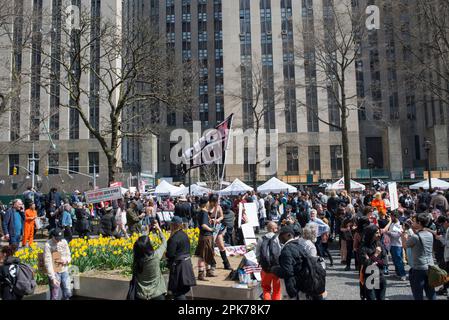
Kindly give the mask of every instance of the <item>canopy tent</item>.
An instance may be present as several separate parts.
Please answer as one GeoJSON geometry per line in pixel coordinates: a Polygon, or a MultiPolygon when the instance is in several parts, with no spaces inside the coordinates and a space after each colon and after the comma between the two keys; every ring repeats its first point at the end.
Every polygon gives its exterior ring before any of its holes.
{"type": "MultiPolygon", "coordinates": [[[[202,196],[206,194],[206,195],[214,191],[211,190],[211,189],[200,186],[196,184],[192,184],[190,187],[190,194],[196,196],[202,196]]],[[[189,187],[184,187],[174,194],[174,196],[179,196],[188,195],[189,193],[189,187]]]]}
{"type": "Polygon", "coordinates": [[[164,180],[162,180],[155,190],[154,193],[156,196],[173,196],[182,189],[171,184],[164,180]]]}
{"type": "Polygon", "coordinates": [[[123,196],[129,189],[128,189],[121,187],[121,192],[123,196]]]}
{"type": "MultiPolygon", "coordinates": [[[[344,190],[345,188],[345,183],[344,178],[341,178],[341,179],[327,187],[326,190],[326,191],[335,190],[333,191],[344,190]]],[[[365,185],[359,183],[353,180],[350,180],[350,191],[362,191],[366,189],[365,185]]]]}
{"type": "MultiPolygon", "coordinates": [[[[431,184],[432,188],[437,188],[446,190],[449,189],[449,183],[443,180],[442,180],[435,178],[431,178],[431,184]]],[[[429,189],[429,181],[427,180],[425,180],[418,183],[414,184],[410,186],[410,189],[418,189],[422,187],[424,189],[429,189]]]]}
{"type": "Polygon", "coordinates": [[[239,195],[244,193],[255,190],[251,187],[247,185],[238,179],[235,179],[229,186],[222,190],[218,192],[221,195],[239,195]]]}
{"type": "Polygon", "coordinates": [[[289,193],[295,193],[298,191],[296,187],[290,185],[280,180],[275,177],[274,177],[269,180],[257,188],[258,192],[267,194],[271,192],[274,193],[286,192],[289,193]]]}

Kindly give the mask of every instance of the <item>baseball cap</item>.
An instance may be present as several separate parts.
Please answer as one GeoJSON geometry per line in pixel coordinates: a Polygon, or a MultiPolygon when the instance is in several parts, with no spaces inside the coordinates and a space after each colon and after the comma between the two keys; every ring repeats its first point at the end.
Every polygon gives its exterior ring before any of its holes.
{"type": "Polygon", "coordinates": [[[171,223],[180,224],[184,223],[183,222],[182,218],[178,216],[174,216],[171,221],[171,223]]]}
{"type": "Polygon", "coordinates": [[[283,226],[280,231],[280,235],[286,234],[290,234],[294,236],[295,234],[293,227],[290,225],[285,225],[287,226],[283,226]]]}
{"type": "Polygon", "coordinates": [[[60,241],[64,238],[64,234],[62,229],[58,228],[56,228],[51,231],[50,236],[53,238],[55,238],[55,240],[60,241]]]}

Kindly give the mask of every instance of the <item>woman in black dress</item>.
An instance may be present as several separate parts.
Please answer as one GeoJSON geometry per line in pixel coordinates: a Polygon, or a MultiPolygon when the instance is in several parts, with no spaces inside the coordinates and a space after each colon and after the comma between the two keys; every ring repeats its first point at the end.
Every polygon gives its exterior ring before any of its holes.
{"type": "Polygon", "coordinates": [[[172,220],[170,225],[171,235],[168,241],[166,256],[168,260],[168,265],[170,270],[168,286],[168,290],[173,294],[175,300],[186,300],[185,294],[189,292],[191,287],[196,285],[196,283],[190,256],[190,242],[188,237],[183,230],[183,223],[182,218],[175,216],[172,220]]]}

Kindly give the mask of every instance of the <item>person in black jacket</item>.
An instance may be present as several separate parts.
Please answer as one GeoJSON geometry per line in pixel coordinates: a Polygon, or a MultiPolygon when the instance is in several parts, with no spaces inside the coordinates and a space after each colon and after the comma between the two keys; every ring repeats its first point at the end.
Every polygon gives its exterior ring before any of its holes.
{"type": "Polygon", "coordinates": [[[191,204],[190,204],[185,196],[182,196],[178,198],[178,202],[175,206],[174,216],[176,216],[180,217],[185,224],[188,225],[192,215],[192,209],[191,204]]]}
{"type": "Polygon", "coordinates": [[[168,260],[168,265],[170,270],[168,286],[168,290],[173,294],[175,300],[186,300],[185,294],[189,292],[191,287],[196,285],[196,282],[190,257],[190,245],[189,238],[183,230],[183,221],[179,216],[174,216],[170,224],[171,235],[168,241],[167,246],[166,256],[168,260]]]}
{"type": "Polygon", "coordinates": [[[80,238],[88,237],[89,235],[90,227],[89,218],[90,218],[89,214],[80,201],[75,209],[75,214],[76,218],[75,229],[78,234],[80,238]]]}
{"type": "Polygon", "coordinates": [[[14,257],[14,254],[18,248],[14,245],[10,245],[2,248],[0,255],[0,265],[1,263],[0,272],[0,294],[2,300],[22,300],[23,297],[16,295],[12,289],[15,281],[15,274],[16,274],[14,266],[21,262],[20,261],[19,258],[14,257]]]}
{"type": "Polygon", "coordinates": [[[370,224],[364,228],[363,233],[361,246],[359,250],[359,261],[361,268],[361,279],[364,291],[364,297],[368,300],[385,300],[386,286],[386,282],[383,270],[384,266],[384,261],[386,256],[386,252],[379,242],[381,236],[380,231],[376,225],[370,224]],[[368,279],[373,273],[373,266],[378,268],[378,272],[376,272],[378,279],[374,279],[374,283],[368,279]]]}
{"type": "Polygon", "coordinates": [[[113,208],[110,206],[105,208],[105,214],[101,217],[100,224],[100,234],[105,237],[114,237],[117,235],[116,232],[116,222],[115,218],[113,214],[113,208]]]}
{"type": "Polygon", "coordinates": [[[279,240],[283,247],[279,259],[279,266],[273,267],[273,273],[278,277],[284,280],[286,291],[291,299],[298,299],[299,292],[297,283],[296,271],[301,269],[297,267],[302,264],[302,257],[300,253],[300,247],[299,242],[295,238],[295,233],[293,227],[289,225],[282,227],[279,234],[279,240]]]}
{"type": "Polygon", "coordinates": [[[235,213],[231,210],[231,206],[226,202],[222,202],[221,206],[222,206],[224,214],[223,224],[226,226],[226,232],[224,236],[224,240],[226,244],[228,244],[232,246],[234,246],[233,232],[234,228],[235,213]]]}

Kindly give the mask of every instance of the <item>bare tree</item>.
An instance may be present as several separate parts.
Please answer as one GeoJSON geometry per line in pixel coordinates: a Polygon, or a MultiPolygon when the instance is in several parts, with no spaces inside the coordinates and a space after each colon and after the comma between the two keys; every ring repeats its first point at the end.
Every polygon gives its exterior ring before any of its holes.
{"type": "MultiPolygon", "coordinates": [[[[278,103],[281,99],[282,89],[274,83],[274,76],[268,76],[263,66],[257,57],[253,57],[252,62],[240,65],[240,70],[242,74],[246,75],[246,79],[247,89],[240,93],[235,93],[231,92],[226,95],[238,105],[243,105],[246,110],[247,118],[243,124],[241,129],[245,130],[250,128],[254,130],[254,139],[250,139],[249,143],[254,145],[248,145],[248,160],[251,170],[250,170],[252,186],[255,190],[257,186],[257,179],[260,165],[265,163],[267,157],[262,156],[260,150],[259,139],[262,134],[266,134],[270,127],[270,121],[274,121],[276,110],[280,108],[278,103]]],[[[235,124],[233,128],[239,128],[235,124]]]]}
{"type": "MultiPolygon", "coordinates": [[[[156,122],[151,122],[147,115],[158,114],[160,104],[168,108],[176,108],[182,104],[189,89],[179,85],[179,75],[191,69],[176,62],[173,56],[166,53],[165,38],[153,31],[153,26],[149,20],[143,20],[133,23],[133,31],[124,30],[112,19],[103,18],[92,19],[87,9],[81,7],[79,30],[72,30],[65,26],[61,26],[62,40],[59,55],[52,54],[52,37],[43,40],[42,50],[43,60],[42,66],[44,70],[41,85],[47,93],[56,97],[52,88],[56,85],[69,94],[68,101],[59,100],[59,107],[75,110],[90,133],[98,142],[107,159],[108,165],[108,182],[114,181],[117,172],[118,154],[122,139],[126,137],[144,137],[149,134],[158,134],[163,126],[156,122]],[[92,123],[85,106],[94,94],[103,108],[107,108],[106,117],[101,119],[101,123],[92,123]],[[88,74],[93,74],[99,81],[98,92],[90,92],[88,74]],[[99,43],[98,64],[91,61],[91,48],[99,43]],[[54,73],[55,63],[60,67],[61,74],[54,73]],[[95,33],[91,32],[94,22],[98,26],[95,33]]],[[[124,20],[123,25],[130,25],[124,20]]]]}
{"type": "MultiPolygon", "coordinates": [[[[295,48],[295,56],[305,63],[299,66],[305,70],[305,81],[296,85],[300,88],[306,90],[307,95],[319,89],[325,91],[334,108],[338,110],[339,116],[332,119],[326,119],[321,116],[318,104],[311,101],[298,101],[297,104],[306,108],[311,118],[315,117],[319,121],[341,132],[342,144],[343,167],[345,184],[345,189],[350,190],[350,166],[349,155],[348,118],[350,113],[358,109],[356,93],[350,92],[348,83],[354,78],[354,65],[359,55],[360,43],[365,34],[365,19],[363,15],[352,7],[350,1],[338,0],[325,0],[324,5],[324,22],[317,24],[313,22],[313,15],[304,18],[303,24],[297,26],[298,32],[304,36],[304,44],[295,48]]],[[[311,8],[305,8],[310,12],[311,8]]]]}

